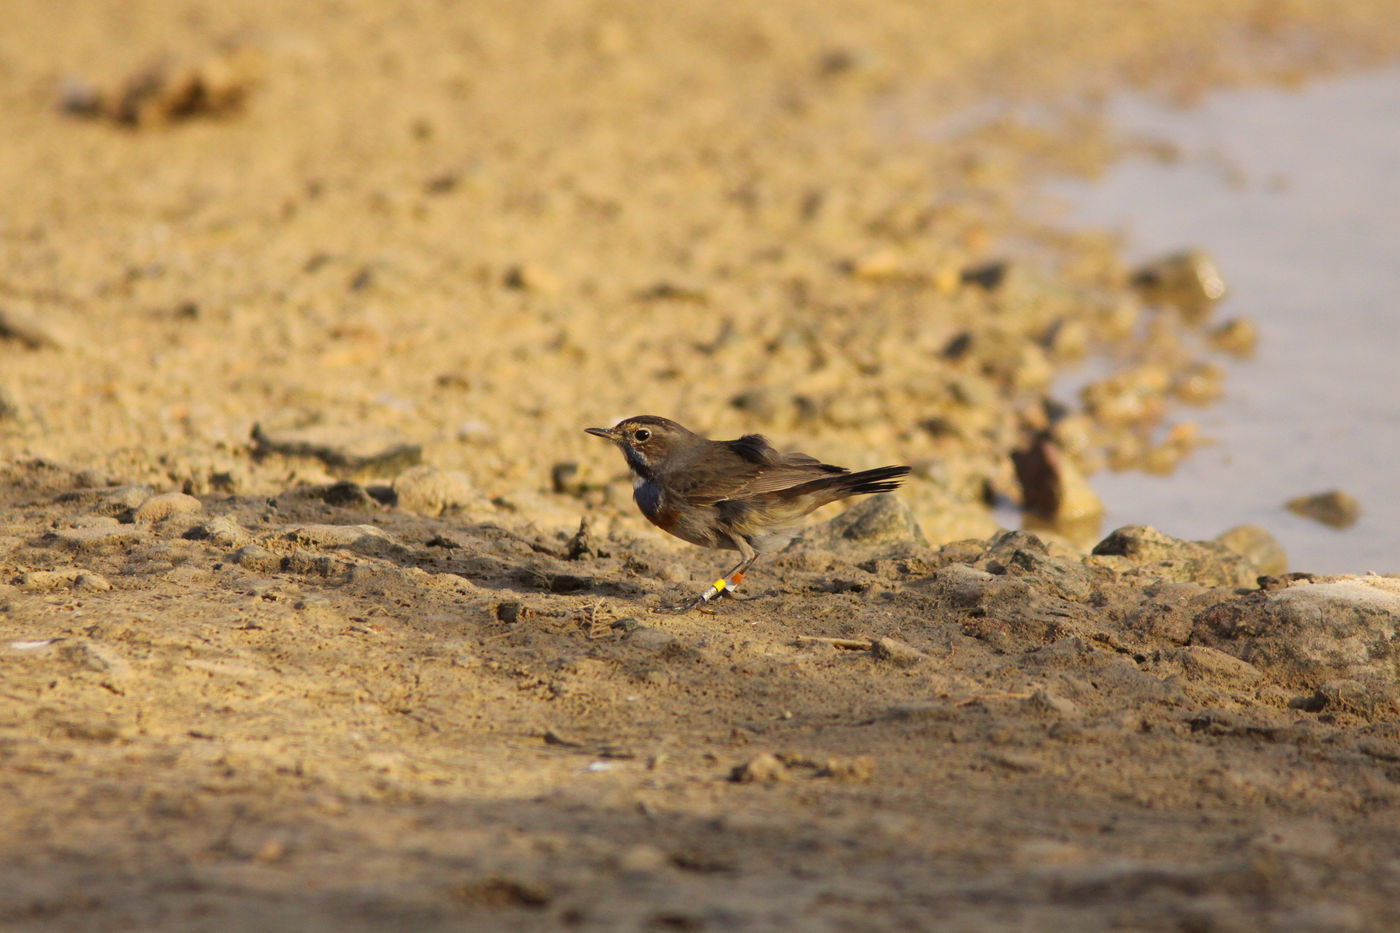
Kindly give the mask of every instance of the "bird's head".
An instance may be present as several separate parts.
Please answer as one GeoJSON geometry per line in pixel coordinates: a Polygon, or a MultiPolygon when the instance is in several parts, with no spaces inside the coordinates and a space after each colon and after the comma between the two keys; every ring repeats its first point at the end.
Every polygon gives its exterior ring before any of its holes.
{"type": "Polygon", "coordinates": [[[696,435],[677,423],[665,418],[644,415],[625,419],[611,428],[586,428],[586,433],[607,439],[616,444],[623,453],[634,472],[644,476],[651,476],[678,449],[695,439],[696,435]]]}

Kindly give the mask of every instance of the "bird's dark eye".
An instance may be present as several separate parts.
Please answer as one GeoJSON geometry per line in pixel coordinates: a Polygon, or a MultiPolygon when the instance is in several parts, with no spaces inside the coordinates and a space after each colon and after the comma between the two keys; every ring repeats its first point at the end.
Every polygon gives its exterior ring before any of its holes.
{"type": "Polygon", "coordinates": [[[648,429],[640,428],[634,432],[634,439],[640,443],[644,443],[651,437],[651,433],[648,429]]]}

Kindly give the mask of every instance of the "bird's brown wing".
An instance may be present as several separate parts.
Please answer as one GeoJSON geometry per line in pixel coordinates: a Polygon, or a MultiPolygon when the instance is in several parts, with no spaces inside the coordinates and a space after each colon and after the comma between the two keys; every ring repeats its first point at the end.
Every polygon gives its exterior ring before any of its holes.
{"type": "Polygon", "coordinates": [[[825,464],[805,454],[777,452],[762,436],[748,435],[735,441],[713,442],[702,458],[670,478],[668,484],[675,493],[694,505],[707,505],[726,500],[758,496],[786,489],[824,477],[849,472],[844,468],[825,464]]]}

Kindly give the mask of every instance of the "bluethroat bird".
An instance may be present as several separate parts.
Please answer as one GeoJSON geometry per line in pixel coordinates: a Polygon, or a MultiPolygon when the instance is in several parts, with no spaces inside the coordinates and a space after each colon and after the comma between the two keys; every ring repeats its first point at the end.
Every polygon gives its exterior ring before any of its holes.
{"type": "Polygon", "coordinates": [[[759,555],[783,548],[797,535],[805,515],[822,506],[850,496],[893,491],[910,471],[909,466],[887,466],[853,473],[802,453],[780,453],[761,435],[751,434],[727,442],[707,439],[666,418],[641,415],[623,420],[612,428],[587,428],[585,432],[612,441],[621,450],[631,470],[635,500],[644,516],[664,531],[698,546],[739,551],[741,561],[694,600],[657,611],[686,612],[721,594],[731,596],[759,555]]]}

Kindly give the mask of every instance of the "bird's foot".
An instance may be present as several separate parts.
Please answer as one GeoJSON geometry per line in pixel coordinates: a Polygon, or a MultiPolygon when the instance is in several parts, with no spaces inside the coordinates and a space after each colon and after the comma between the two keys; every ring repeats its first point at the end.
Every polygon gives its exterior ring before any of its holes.
{"type": "Polygon", "coordinates": [[[653,609],[653,612],[661,613],[682,614],[700,607],[717,596],[723,595],[736,600],[745,601],[745,597],[741,597],[732,591],[743,581],[744,571],[737,571],[726,577],[719,579],[708,589],[694,599],[678,605],[653,609]]]}

